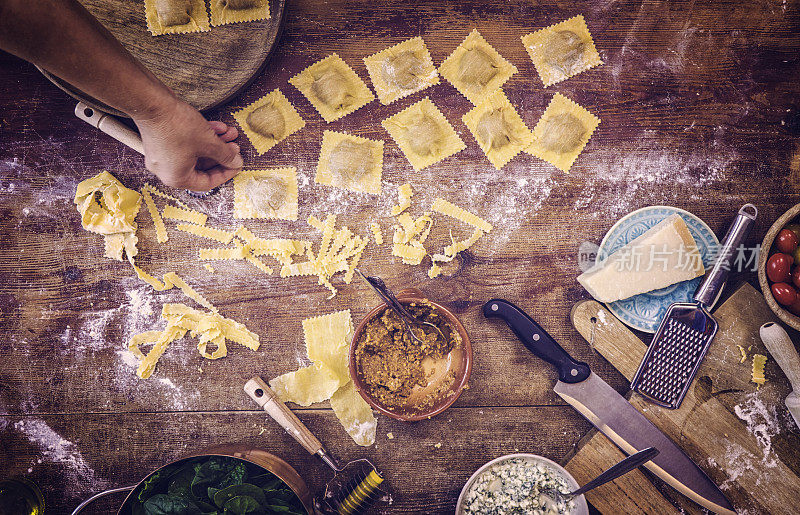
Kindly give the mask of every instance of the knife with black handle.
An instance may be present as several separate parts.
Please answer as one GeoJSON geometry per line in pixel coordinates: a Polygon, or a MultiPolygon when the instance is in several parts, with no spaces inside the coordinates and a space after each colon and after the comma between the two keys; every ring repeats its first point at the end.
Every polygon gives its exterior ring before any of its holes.
{"type": "Polygon", "coordinates": [[[560,377],[553,390],[610,439],[624,452],[629,455],[650,447],[658,448],[659,454],[644,466],[674,488],[702,506],[718,514],[735,514],[733,508],[720,490],[702,470],[676,445],[623,397],[589,369],[587,364],[574,359],[536,322],[522,310],[510,302],[502,299],[493,299],[486,303],[483,309],[485,317],[503,319],[529,350],[556,368],[560,377]]]}

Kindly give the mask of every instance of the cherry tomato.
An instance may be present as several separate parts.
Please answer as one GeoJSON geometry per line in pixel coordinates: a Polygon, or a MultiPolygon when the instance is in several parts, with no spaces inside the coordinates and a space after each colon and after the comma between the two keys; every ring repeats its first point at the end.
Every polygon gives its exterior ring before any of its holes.
{"type": "Polygon", "coordinates": [[[799,295],[797,300],[792,304],[786,307],[786,309],[790,312],[795,315],[800,316],[800,295],[799,295]]]}
{"type": "Polygon", "coordinates": [[[800,240],[800,224],[794,223],[793,224],[789,224],[784,228],[789,230],[794,233],[796,237],[800,240]]]}
{"type": "Polygon", "coordinates": [[[792,254],[797,249],[800,241],[795,233],[789,229],[783,228],[778,234],[776,240],[776,247],[781,253],[792,254]]]}
{"type": "Polygon", "coordinates": [[[771,286],[771,291],[773,296],[778,303],[784,306],[788,306],[794,304],[797,300],[798,297],[797,292],[792,286],[782,282],[778,282],[771,286]]]}
{"type": "Polygon", "coordinates": [[[779,283],[786,282],[789,278],[791,266],[793,262],[793,258],[786,254],[780,253],[776,253],[767,260],[766,267],[766,273],[769,279],[774,283],[779,283]]]}

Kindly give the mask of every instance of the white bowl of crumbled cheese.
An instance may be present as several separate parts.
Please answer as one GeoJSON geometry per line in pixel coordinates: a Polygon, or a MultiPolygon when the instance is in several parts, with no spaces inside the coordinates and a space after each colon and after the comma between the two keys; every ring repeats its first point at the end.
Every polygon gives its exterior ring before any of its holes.
{"type": "Polygon", "coordinates": [[[456,515],[522,513],[536,515],[588,515],[588,506],[583,495],[576,497],[567,503],[558,503],[540,494],[540,490],[555,488],[564,494],[579,488],[578,483],[563,467],[544,457],[526,453],[518,453],[499,457],[490,461],[478,469],[468,480],[462,490],[456,505],[456,515]]]}

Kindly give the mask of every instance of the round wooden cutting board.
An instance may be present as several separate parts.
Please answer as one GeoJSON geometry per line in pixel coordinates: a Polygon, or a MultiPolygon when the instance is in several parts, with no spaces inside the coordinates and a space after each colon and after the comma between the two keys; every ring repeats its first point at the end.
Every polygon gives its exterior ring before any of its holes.
{"type": "MultiPolygon", "coordinates": [[[[140,61],[183,99],[201,111],[216,107],[229,101],[252,82],[261,72],[278,41],[285,11],[285,0],[270,0],[271,19],[217,26],[206,32],[153,36],[147,29],[143,0],[81,0],[83,5],[140,61]]],[[[126,116],[120,112],[87,95],[66,82],[44,71],[47,77],[68,94],[92,107],[117,115],[126,116]]]]}

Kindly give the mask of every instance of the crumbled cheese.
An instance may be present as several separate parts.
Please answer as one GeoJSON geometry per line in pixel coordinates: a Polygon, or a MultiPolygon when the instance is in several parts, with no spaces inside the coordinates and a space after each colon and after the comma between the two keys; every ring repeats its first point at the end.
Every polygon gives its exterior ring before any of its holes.
{"type": "Polygon", "coordinates": [[[464,514],[490,514],[523,513],[537,515],[552,515],[568,513],[576,507],[574,501],[560,502],[556,499],[551,501],[540,495],[540,490],[553,488],[562,493],[568,493],[571,488],[564,477],[549,467],[524,458],[513,458],[494,465],[477,477],[465,496],[464,514]]]}

